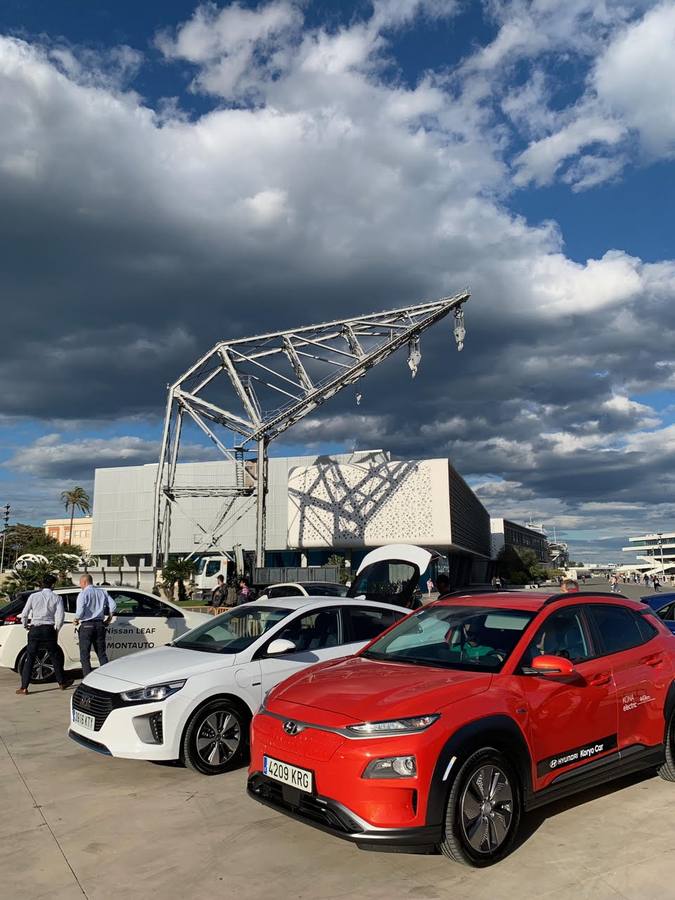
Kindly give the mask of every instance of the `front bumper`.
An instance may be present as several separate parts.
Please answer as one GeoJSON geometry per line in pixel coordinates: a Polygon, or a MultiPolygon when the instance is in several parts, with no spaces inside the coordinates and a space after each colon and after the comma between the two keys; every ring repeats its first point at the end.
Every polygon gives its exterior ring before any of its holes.
{"type": "Polygon", "coordinates": [[[434,853],[442,839],[442,826],[420,826],[409,828],[376,828],[368,824],[345,806],[337,801],[317,795],[310,795],[296,789],[287,787],[266,777],[259,771],[249,776],[247,790],[250,797],[265,805],[325,832],[353,843],[360,849],[394,852],[434,853]]]}
{"type": "Polygon", "coordinates": [[[71,698],[71,711],[68,736],[82,746],[100,753],[121,758],[157,761],[168,761],[178,758],[179,754],[176,738],[177,731],[173,726],[177,711],[170,698],[161,702],[139,703],[123,703],[119,695],[82,685],[71,698]],[[89,729],[73,721],[72,708],[95,716],[95,729],[89,729]],[[86,707],[77,701],[80,690],[86,691],[93,700],[86,707]],[[151,717],[155,720],[151,727],[151,717]]]}

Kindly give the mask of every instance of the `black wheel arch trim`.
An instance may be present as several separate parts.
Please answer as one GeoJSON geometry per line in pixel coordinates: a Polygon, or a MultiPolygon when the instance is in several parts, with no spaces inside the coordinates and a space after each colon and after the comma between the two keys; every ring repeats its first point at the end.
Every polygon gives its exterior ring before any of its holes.
{"type": "Polygon", "coordinates": [[[468,723],[458,729],[448,740],[439,754],[431,780],[427,809],[426,822],[428,826],[437,826],[443,821],[450,788],[463,762],[470,754],[484,747],[491,747],[505,754],[514,766],[520,779],[523,794],[530,794],[532,785],[531,760],[525,736],[516,721],[506,714],[495,714],[468,723]],[[458,758],[448,772],[453,757],[458,758]]]}
{"type": "Polygon", "coordinates": [[[666,731],[672,716],[675,712],[675,680],[673,680],[670,685],[667,692],[664,708],[664,743],[666,738],[666,731]]]}

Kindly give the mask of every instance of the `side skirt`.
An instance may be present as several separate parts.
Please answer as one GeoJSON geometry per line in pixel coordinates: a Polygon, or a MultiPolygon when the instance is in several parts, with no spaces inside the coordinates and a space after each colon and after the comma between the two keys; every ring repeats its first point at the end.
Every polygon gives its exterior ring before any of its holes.
{"type": "Polygon", "coordinates": [[[604,783],[642,770],[661,765],[665,758],[665,746],[661,744],[653,747],[647,747],[640,745],[629,747],[603,758],[592,761],[582,768],[562,773],[547,787],[535,792],[528,792],[524,798],[525,811],[530,811],[556,801],[593,788],[604,783]]]}

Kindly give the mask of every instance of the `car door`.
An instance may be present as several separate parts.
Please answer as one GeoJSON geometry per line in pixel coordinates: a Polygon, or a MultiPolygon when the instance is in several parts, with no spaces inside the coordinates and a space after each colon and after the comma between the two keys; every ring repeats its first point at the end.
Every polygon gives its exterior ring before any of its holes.
{"type": "Polygon", "coordinates": [[[362,606],[356,603],[342,609],[342,616],[348,644],[345,648],[345,655],[355,652],[404,617],[407,613],[394,609],[382,609],[375,607],[362,606]]]}
{"type": "Polygon", "coordinates": [[[137,651],[167,644],[185,630],[179,631],[176,625],[177,621],[182,621],[184,626],[184,618],[181,613],[158,599],[129,589],[113,589],[108,592],[116,604],[114,619],[107,630],[106,643],[109,659],[115,659],[137,651]]]}
{"type": "Polygon", "coordinates": [[[62,598],[64,606],[64,623],[59,632],[58,641],[64,655],[65,668],[79,667],[80,661],[78,637],[74,623],[77,599],[80,590],[58,592],[62,598]]]}
{"type": "Polygon", "coordinates": [[[262,647],[256,657],[260,659],[263,694],[278,683],[306,667],[328,659],[341,657],[352,652],[346,642],[346,635],[339,607],[323,608],[301,613],[291,619],[262,647]],[[296,647],[295,651],[284,655],[266,656],[266,650],[270,642],[276,639],[292,640],[296,647]]]}
{"type": "Polygon", "coordinates": [[[618,742],[617,692],[609,662],[599,655],[583,605],[558,609],[549,614],[528,647],[519,667],[519,685],[524,703],[519,706],[533,751],[535,768],[533,782],[535,791],[545,787],[565,772],[581,767],[595,758],[616,751],[618,742]],[[576,673],[574,678],[535,674],[529,668],[531,661],[539,655],[561,655],[574,663],[576,673]]]}
{"type": "Polygon", "coordinates": [[[619,748],[655,746],[663,741],[664,709],[668,688],[672,680],[670,657],[663,642],[672,640],[662,635],[648,620],[649,616],[641,614],[619,604],[597,603],[589,605],[591,618],[608,667],[612,670],[618,698],[619,748]]]}

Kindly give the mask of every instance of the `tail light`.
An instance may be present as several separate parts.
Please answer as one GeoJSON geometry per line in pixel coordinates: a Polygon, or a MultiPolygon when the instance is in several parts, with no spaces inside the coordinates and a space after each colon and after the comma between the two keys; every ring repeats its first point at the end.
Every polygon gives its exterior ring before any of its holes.
{"type": "Polygon", "coordinates": [[[21,624],[21,619],[16,615],[7,615],[4,619],[0,620],[0,625],[21,624]]]}

